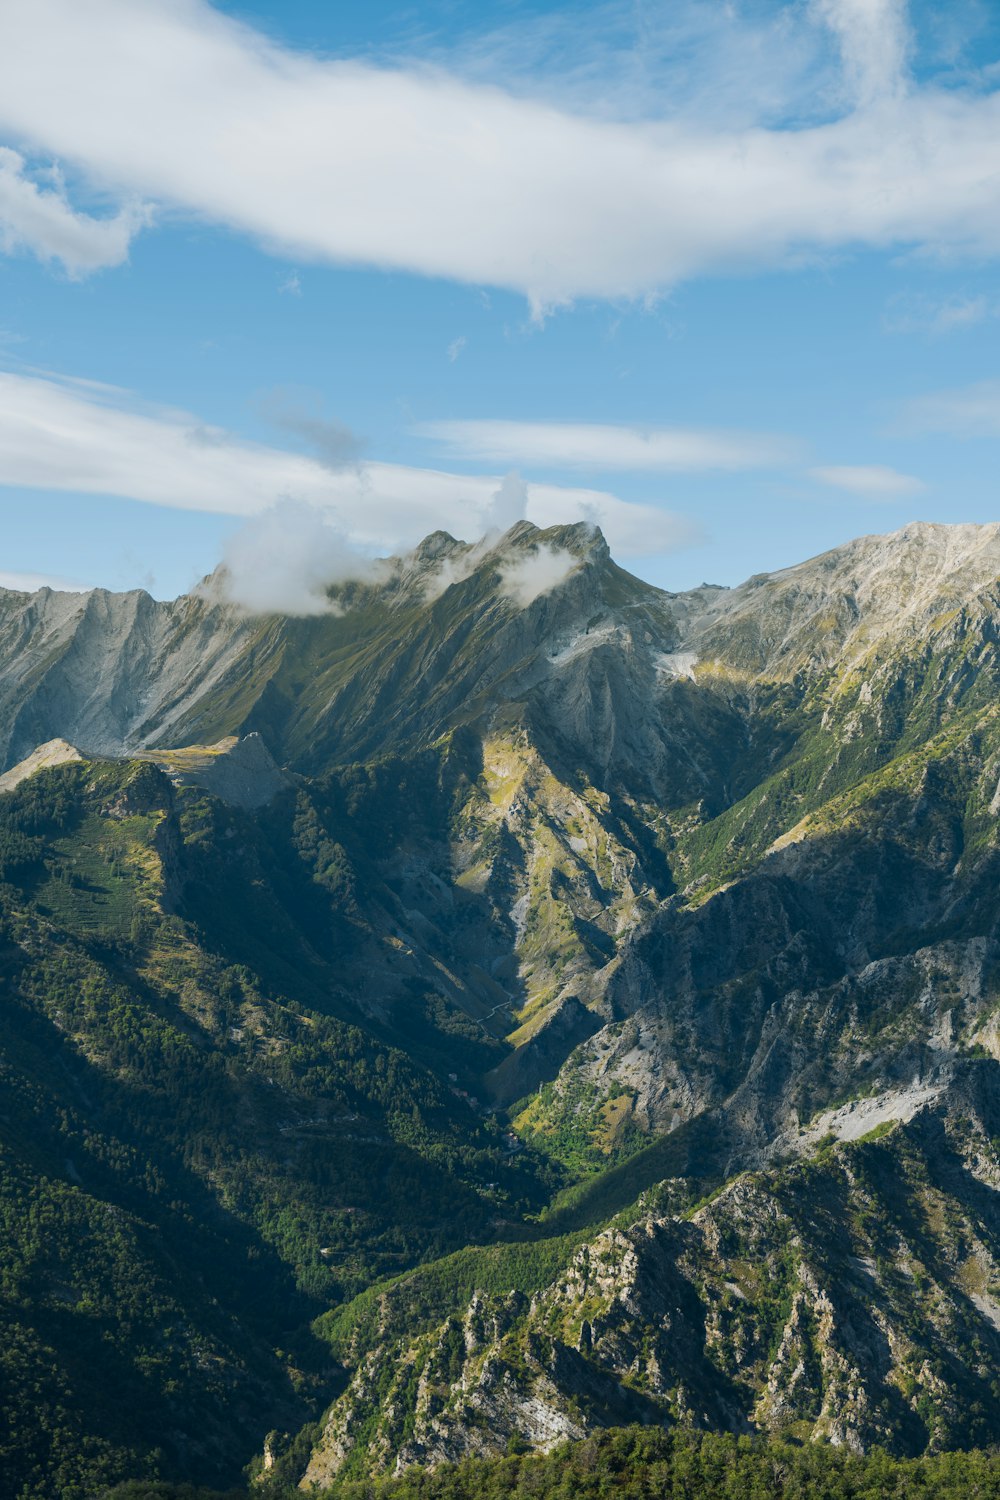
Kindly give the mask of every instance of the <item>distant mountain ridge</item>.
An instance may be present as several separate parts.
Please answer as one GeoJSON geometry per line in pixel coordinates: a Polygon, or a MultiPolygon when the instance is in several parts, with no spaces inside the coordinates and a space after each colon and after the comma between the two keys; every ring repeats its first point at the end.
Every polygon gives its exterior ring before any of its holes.
{"type": "MultiPolygon", "coordinates": [[[[678,1007],[690,1007],[709,949],[717,996],[742,994],[742,952],[756,953],[751,972],[794,974],[822,1012],[843,984],[860,997],[884,936],[885,902],[864,881],[865,840],[832,853],[845,825],[860,830],[891,789],[913,797],[929,774],[990,824],[1000,784],[994,715],[1000,684],[1000,526],[911,525],[887,537],[869,537],[731,590],[707,586],[676,596],[650,587],[615,566],[599,533],[584,525],[542,531],[521,522],[502,538],[470,546],[439,532],[370,581],[333,588],[331,615],[315,618],[248,617],[203,592],[165,605],[141,595],[0,595],[0,740],[35,751],[36,735],[57,733],[86,751],[151,756],[172,775],[264,804],[285,784],[275,762],[312,775],[343,775],[354,763],[429,755],[457,732],[468,785],[410,849],[384,847],[384,870],[405,896],[400,930],[419,967],[429,953],[452,997],[515,1046],[482,1086],[503,1103],[553,1082],[523,1121],[535,1131],[570,1128],[577,1096],[629,1099],[617,1131],[667,1129],[747,1089],[736,1160],[753,1133],[764,1144],[792,1105],[785,1091],[757,1083],[768,1006],[735,1007],[726,1037],[744,1061],[709,1066],[697,1007],[685,1023],[698,1043],[688,1062],[678,1043],[678,1007]],[[548,551],[569,559],[558,581],[523,605],[505,588],[505,574],[548,551]],[[483,912],[466,959],[452,963],[453,898],[436,894],[439,877],[483,912]],[[245,736],[256,763],[240,794],[232,754],[204,748],[245,736]],[[851,888],[857,906],[848,929],[832,884],[851,888]],[[557,1080],[554,1071],[591,1033],[600,1033],[557,1080]],[[665,1022],[663,973],[673,973],[665,1022]],[[476,944],[487,961],[469,968],[476,944]]],[[[967,840],[938,798],[922,798],[927,827],[909,836],[905,881],[914,910],[945,912],[964,887],[962,861],[944,881],[944,864],[967,840]]],[[[943,961],[972,977],[990,958],[952,945],[943,961]]],[[[795,1030],[780,1023],[767,1056],[772,1075],[795,1030]]],[[[786,1056],[801,1091],[810,1069],[786,1056]]]]}
{"type": "Polygon", "coordinates": [[[431,739],[456,724],[519,702],[539,713],[539,698],[551,700],[548,728],[561,719],[568,745],[587,750],[593,736],[608,774],[626,754],[622,775],[643,775],[637,752],[642,748],[662,778],[664,727],[646,701],[668,697],[672,684],[704,679],[709,672],[779,684],[814,679],[836,664],[844,675],[886,647],[944,628],[955,612],[973,610],[1000,570],[1000,526],[909,526],[889,537],[864,538],[811,561],[730,589],[705,586],[678,595],[657,590],[616,567],[599,533],[584,525],[539,530],[521,522],[490,548],[475,548],[438,533],[407,557],[386,563],[377,581],[331,589],[337,612],[317,618],[251,617],[215,598],[211,589],[160,604],[143,592],[77,594],[0,592],[0,738],[4,770],[56,736],[102,755],[203,742],[259,729],[279,759],[311,773],[335,763],[431,739]],[[541,548],[561,549],[579,564],[560,584],[521,606],[501,588],[503,564],[537,555],[541,548]],[[612,704],[625,720],[618,745],[608,719],[612,704]]]}

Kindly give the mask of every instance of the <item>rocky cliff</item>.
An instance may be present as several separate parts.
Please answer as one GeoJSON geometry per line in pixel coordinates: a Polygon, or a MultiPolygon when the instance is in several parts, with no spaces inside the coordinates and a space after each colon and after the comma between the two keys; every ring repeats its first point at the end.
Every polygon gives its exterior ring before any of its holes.
{"type": "Polygon", "coordinates": [[[938,1095],[881,1100],[881,1122],[860,1136],[847,1125],[854,1112],[841,1111],[842,1143],[831,1129],[817,1142],[792,1143],[793,1164],[740,1176],[704,1205],[678,1217],[646,1205],[568,1253],[557,1277],[532,1294],[477,1291],[424,1331],[398,1333],[391,1303],[404,1292],[387,1288],[381,1324],[389,1335],[356,1352],[352,1383],[331,1409],[302,1483],[324,1483],[342,1471],[389,1470],[507,1451],[512,1442],[541,1450],[612,1424],[653,1423],[752,1432],[908,1453],[995,1443],[1000,1434],[996,1390],[1000,1345],[1000,1241],[997,1064],[961,1065],[938,1095]]]}

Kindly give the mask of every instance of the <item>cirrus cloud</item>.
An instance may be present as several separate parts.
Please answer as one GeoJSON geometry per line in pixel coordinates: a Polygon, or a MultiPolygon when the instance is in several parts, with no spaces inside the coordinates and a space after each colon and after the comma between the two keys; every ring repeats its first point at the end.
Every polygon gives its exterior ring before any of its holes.
{"type": "Polygon", "coordinates": [[[442,446],[450,456],[498,462],[612,471],[689,472],[704,470],[740,470],[784,464],[792,457],[795,446],[786,439],[763,435],[712,430],[583,423],[467,419],[452,421],[434,421],[414,425],[413,432],[442,446]]]}
{"type": "Polygon", "coordinates": [[[969,386],[940,391],[912,399],[903,405],[899,427],[907,433],[943,432],[961,438],[1000,436],[1000,379],[977,382],[969,386]]]}
{"type": "Polygon", "coordinates": [[[374,461],[360,462],[343,430],[328,421],[285,421],[320,449],[321,459],[244,440],[185,413],[140,407],[119,390],[92,382],[0,371],[0,486],[119,496],[156,505],[236,516],[257,516],[284,499],[320,507],[352,546],[373,551],[411,546],[441,526],[460,536],[475,537],[515,511],[543,527],[585,520],[600,525],[613,549],[624,557],[667,552],[694,539],[692,523],[656,506],[630,503],[607,491],[542,483],[525,484],[518,476],[466,475],[374,461]]]}
{"type": "Polygon", "coordinates": [[[925,487],[921,480],[884,465],[841,465],[815,467],[809,470],[810,477],[824,484],[862,497],[879,500],[895,500],[921,492],[925,487]]]}
{"type": "Polygon", "coordinates": [[[920,333],[936,336],[945,335],[974,327],[982,322],[1000,317],[1000,301],[985,293],[954,293],[948,297],[935,299],[927,296],[902,293],[891,298],[883,316],[883,327],[890,333],[920,333]]]}

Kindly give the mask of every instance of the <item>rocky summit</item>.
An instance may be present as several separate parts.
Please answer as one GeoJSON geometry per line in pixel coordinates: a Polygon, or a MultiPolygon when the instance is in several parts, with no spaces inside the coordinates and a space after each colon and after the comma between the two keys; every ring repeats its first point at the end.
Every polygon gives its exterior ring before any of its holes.
{"type": "Polygon", "coordinates": [[[518,526],[472,546],[442,534],[331,589],[326,613],[291,617],[240,613],[217,574],[188,598],[0,591],[0,1201],[4,1387],[0,1458],[16,1496],[87,1495],[129,1477],[231,1485],[249,1463],[260,1488],[327,1486],[472,1457],[539,1451],[626,1424],[773,1437],[909,1456],[1000,1444],[1000,832],[1000,526],[909,526],[734,587],[663,593],[621,569],[594,528],[518,526]]]}

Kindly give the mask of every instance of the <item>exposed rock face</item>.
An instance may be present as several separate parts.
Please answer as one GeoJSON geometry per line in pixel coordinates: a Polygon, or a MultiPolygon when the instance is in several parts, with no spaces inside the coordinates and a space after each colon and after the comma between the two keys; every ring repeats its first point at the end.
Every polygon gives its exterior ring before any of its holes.
{"type": "Polygon", "coordinates": [[[33,752],[22,761],[0,776],[0,793],[12,790],[24,780],[41,770],[83,759],[79,751],[65,740],[57,738],[37,747],[33,752]]]}
{"type": "Polygon", "coordinates": [[[336,590],[339,612],[313,620],[242,616],[207,592],[161,604],[142,593],[69,595],[0,591],[0,749],[8,766],[58,734],[92,752],[113,755],[260,731],[278,761],[308,772],[428,743],[459,723],[473,723],[481,732],[519,724],[547,761],[584,773],[592,784],[698,817],[714,816],[767,778],[794,744],[820,720],[832,730],[832,765],[873,766],[901,737],[907,707],[917,694],[937,707],[984,701],[995,684],[1000,528],[911,526],[889,538],[870,538],[730,591],[708,587],[670,596],[616,568],[601,537],[582,525],[541,532],[523,522],[487,553],[439,536],[383,570],[381,582],[336,590]],[[543,546],[560,547],[579,561],[562,583],[522,607],[503,589],[504,569],[543,546]]]}
{"type": "Polygon", "coordinates": [[[31,596],[0,590],[0,744],[8,766],[58,734],[89,751],[113,756],[152,743],[178,743],[173,725],[197,717],[195,705],[209,702],[243,657],[256,628],[228,611],[188,598],[161,605],[141,591],[118,595],[99,589],[83,595],[58,594],[46,588],[31,596]]]}
{"type": "Polygon", "coordinates": [[[811,560],[772,574],[758,575],[689,618],[684,634],[688,649],[703,656],[718,657],[751,674],[789,680],[802,671],[813,677],[834,666],[846,675],[886,653],[896,656],[905,643],[947,626],[960,612],[979,609],[978,598],[985,593],[987,611],[1000,574],[1000,525],[942,525],[916,522],[891,535],[863,537],[811,560]]]}
{"type": "MultiPolygon", "coordinates": [[[[280,770],[258,734],[252,733],[241,739],[231,736],[212,746],[190,746],[175,750],[139,752],[132,758],[151,762],[164,771],[175,785],[203,788],[229,804],[250,810],[266,806],[281,791],[293,784],[291,778],[280,770]]],[[[64,740],[56,739],[39,746],[26,758],[0,777],[0,793],[11,790],[38,771],[85,759],[77,749],[64,740]]]]}
{"type": "Polygon", "coordinates": [[[719,1168],[737,1170],[836,1097],[923,1080],[930,1085],[959,1049],[972,1043],[995,1009],[995,975],[998,956],[992,862],[964,873],[967,925],[942,941],[929,941],[960,901],[953,884],[933,867],[913,873],[883,857],[885,873],[874,878],[891,884],[894,910],[912,915],[925,898],[924,922],[913,930],[896,920],[893,946],[885,952],[888,924],[868,930],[865,944],[845,942],[836,904],[838,891],[865,891],[863,874],[839,864],[834,871],[805,866],[797,883],[762,874],[729,887],[693,913],[679,908],[659,914],[632,943],[606,986],[605,1005],[628,1019],[611,1021],[571,1056],[547,1106],[548,1117],[556,1118],[581,1091],[631,1098],[633,1114],[654,1131],[675,1129],[708,1110],[716,1117],[715,1146],[719,1168]]]}
{"type": "Polygon", "coordinates": [[[561,1438],[624,1422],[685,1423],[737,1431],[766,1430],[849,1445],[860,1451],[879,1444],[897,1452],[935,1451],[959,1444],[996,1442],[1000,1423],[993,1387],[1000,1350],[1000,1160],[997,1156],[997,1064],[966,1065],[943,1094],[879,1137],[829,1148],[799,1165],[741,1177],[687,1220],[643,1214],[627,1227],[612,1227],[575,1252],[558,1279],[533,1298],[475,1296],[465,1309],[419,1337],[387,1342],[368,1351],[332,1412],[302,1483],[329,1481],[374,1429],[365,1464],[374,1471],[504,1450],[512,1436],[544,1450],[561,1438]]]}
{"type": "Polygon", "coordinates": [[[229,804],[247,809],[256,809],[267,805],[284,789],[292,784],[291,779],[279,769],[259,734],[252,733],[242,738],[231,736],[212,746],[192,746],[176,750],[143,752],[138,758],[149,760],[160,767],[177,786],[197,786],[212,793],[229,804]]]}
{"type": "MultiPolygon", "coordinates": [[[[529,871],[544,868],[555,909],[614,934],[604,962],[577,963],[570,985],[531,988],[520,1049],[495,1072],[513,1098],[557,1015],[568,1028],[579,998],[601,1022],[518,1117],[520,1133],[546,1149],[626,1151],[629,1130],[678,1143],[577,1199],[575,1223],[624,1207],[661,1162],[708,1181],[813,1151],[828,1136],[845,1143],[814,1161],[738,1180],[688,1222],[648,1216],[591,1244],[558,1281],[523,1307],[478,1300],[476,1316],[496,1319],[496,1335],[456,1370],[455,1339],[473,1308],[415,1339],[369,1345],[309,1472],[329,1476],[347,1458],[376,1469],[502,1449],[510,1437],[544,1448],[561,1432],[630,1419],[767,1429],[907,1452],[995,1438],[990,1372],[998,1358],[995,1068],[962,1071],[970,1047],[997,1056],[999,730],[1000,528],[912,526],[731,590],[621,603],[547,646],[544,678],[523,688],[517,725],[541,768],[500,799],[507,856],[493,852],[484,889],[506,890],[521,976],[543,950],[551,963],[554,927],[529,871]],[[628,828],[633,852],[607,879],[590,853],[591,892],[611,898],[588,913],[568,872],[591,843],[572,826],[573,766],[607,799],[603,827],[628,828]],[[361,1461],[351,1444],[375,1402],[379,1441],[361,1461]],[[376,1400],[372,1379],[402,1359],[390,1396],[376,1400]],[[542,786],[550,786],[545,824],[557,834],[548,856],[537,816],[542,786]],[[859,1139],[896,1121],[885,1142],[859,1139]]],[[[491,749],[497,785],[507,786],[505,737],[491,749]]]]}
{"type": "Polygon", "coordinates": [[[674,596],[650,587],[614,566],[601,539],[584,526],[539,532],[523,523],[487,554],[438,536],[385,570],[381,583],[339,589],[340,614],[305,620],[242,616],[206,593],[159,604],[143,593],[69,595],[0,591],[0,743],[8,766],[56,734],[99,754],[199,742],[258,728],[279,760],[307,771],[430,740],[458,722],[516,721],[527,725],[543,754],[567,757],[599,784],[654,792],[663,806],[681,807],[707,797],[716,811],[781,756],[798,721],[780,727],[811,686],[832,672],[838,701],[826,704],[847,741],[889,731],[918,675],[954,703],[973,689],[973,667],[994,680],[1000,528],[911,526],[888,538],[869,538],[734,590],[703,588],[674,596]],[[544,544],[566,548],[580,563],[560,585],[522,608],[502,590],[503,567],[544,544]],[[960,639],[962,660],[943,661],[960,639]]]}

